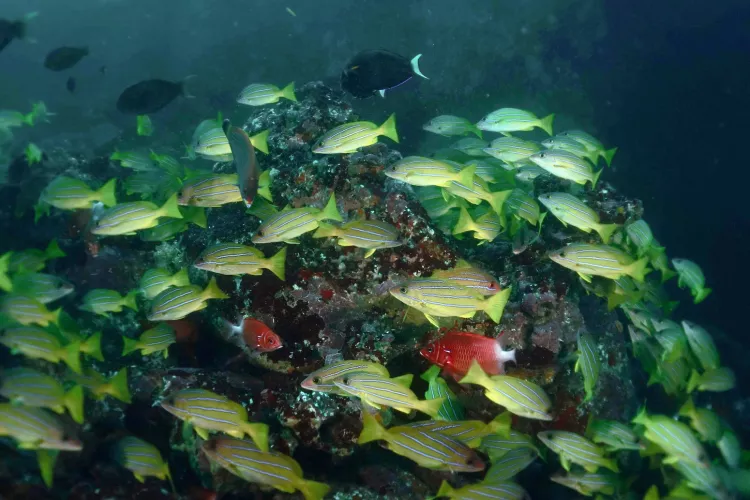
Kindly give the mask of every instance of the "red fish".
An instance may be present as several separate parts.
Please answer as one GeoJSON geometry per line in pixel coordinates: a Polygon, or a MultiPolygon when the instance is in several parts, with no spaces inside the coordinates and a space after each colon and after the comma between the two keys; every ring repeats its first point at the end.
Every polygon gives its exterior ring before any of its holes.
{"type": "Polygon", "coordinates": [[[262,352],[270,352],[279,349],[284,346],[281,338],[263,322],[249,317],[245,317],[236,325],[226,322],[228,336],[241,336],[244,343],[251,350],[262,352]]]}
{"type": "Polygon", "coordinates": [[[447,373],[457,379],[463,377],[469,369],[473,360],[477,360],[484,371],[489,375],[496,375],[504,373],[504,363],[510,361],[515,362],[515,350],[503,351],[502,337],[493,338],[469,332],[458,332],[454,331],[447,333],[442,337],[420,350],[420,354],[432,363],[439,366],[447,373]]]}

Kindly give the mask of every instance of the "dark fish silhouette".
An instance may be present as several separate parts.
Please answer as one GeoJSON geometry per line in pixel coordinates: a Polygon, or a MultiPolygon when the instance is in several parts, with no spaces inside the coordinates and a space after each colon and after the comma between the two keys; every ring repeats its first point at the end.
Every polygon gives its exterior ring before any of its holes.
{"type": "Polygon", "coordinates": [[[4,19],[0,19],[0,53],[15,39],[23,39],[26,34],[27,21],[36,16],[36,13],[26,15],[22,20],[11,21],[4,19]]]}
{"type": "Polygon", "coordinates": [[[55,71],[62,71],[73,67],[83,58],[89,54],[89,51],[87,47],[60,47],[49,52],[46,57],[44,63],[45,68],[55,71]]]}
{"type": "Polygon", "coordinates": [[[188,93],[185,87],[185,82],[192,77],[188,77],[185,81],[179,82],[172,82],[164,80],[156,79],[142,81],[125,89],[119,97],[117,103],[117,109],[121,112],[127,114],[143,115],[155,113],[166,106],[179,96],[184,96],[188,98],[194,97],[188,93]]]}
{"type": "Polygon", "coordinates": [[[346,65],[341,76],[342,89],[356,97],[367,98],[378,92],[384,97],[386,90],[394,88],[411,79],[415,74],[427,79],[420,71],[418,64],[420,53],[410,61],[401,55],[384,50],[371,50],[361,52],[352,58],[346,65]]]}
{"type": "Polygon", "coordinates": [[[66,83],[66,88],[70,93],[74,93],[76,89],[76,81],[74,77],[69,77],[66,83]]]}
{"type": "Polygon", "coordinates": [[[230,120],[226,119],[223,122],[222,128],[228,140],[238,176],[238,183],[241,195],[247,206],[251,207],[258,190],[260,172],[256,160],[254,148],[246,132],[240,127],[232,126],[230,120]]]}

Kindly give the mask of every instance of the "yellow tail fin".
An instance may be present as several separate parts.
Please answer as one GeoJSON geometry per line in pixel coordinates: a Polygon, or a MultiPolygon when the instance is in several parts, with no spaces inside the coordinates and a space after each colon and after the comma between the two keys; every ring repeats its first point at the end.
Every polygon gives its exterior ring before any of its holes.
{"type": "Polygon", "coordinates": [[[138,290],[133,290],[129,292],[124,296],[122,305],[131,309],[138,312],[138,306],[136,301],[138,290]]]}
{"type": "Polygon", "coordinates": [[[446,480],[443,480],[436,496],[439,497],[451,497],[455,490],[454,489],[446,480]]]}
{"type": "Polygon", "coordinates": [[[122,356],[125,356],[139,349],[138,339],[133,339],[125,337],[122,337],[123,343],[123,347],[122,356]]]}
{"type": "Polygon", "coordinates": [[[636,261],[631,264],[628,269],[628,274],[635,280],[639,282],[644,282],[645,275],[651,271],[647,267],[649,261],[648,257],[644,257],[636,261]]]}
{"type": "Polygon", "coordinates": [[[76,385],[65,394],[64,400],[64,404],[73,420],[79,424],[83,424],[84,420],[84,394],[83,387],[76,385]]]}
{"type": "Polygon", "coordinates": [[[0,289],[6,292],[10,292],[12,289],[12,281],[8,275],[8,271],[10,259],[12,255],[12,252],[5,252],[0,259],[0,289]]]}
{"type": "Polygon", "coordinates": [[[71,370],[77,374],[81,374],[82,372],[80,357],[80,341],[75,341],[62,348],[60,359],[69,366],[71,370]]]}
{"type": "Polygon", "coordinates": [[[60,249],[56,239],[53,239],[49,244],[45,251],[45,255],[46,259],[51,259],[65,257],[66,253],[60,249]]]}
{"type": "Polygon", "coordinates": [[[328,201],[326,205],[318,216],[318,220],[333,220],[341,222],[343,220],[341,215],[338,210],[336,204],[335,193],[332,192],[331,196],[328,201]]]}
{"type": "Polygon", "coordinates": [[[55,450],[49,450],[45,449],[43,450],[37,450],[37,459],[43,481],[48,488],[51,488],[53,483],[54,468],[59,451],[55,450]]]}
{"type": "Polygon", "coordinates": [[[475,221],[471,217],[467,210],[461,206],[459,218],[452,232],[454,235],[459,234],[470,231],[476,231],[477,229],[475,221]]]}
{"type": "Polygon", "coordinates": [[[539,127],[541,128],[551,136],[553,135],[553,131],[552,126],[555,116],[555,114],[551,114],[539,120],[539,127]]]}
{"type": "Polygon", "coordinates": [[[315,232],[312,237],[315,238],[320,238],[336,236],[337,231],[337,227],[331,224],[323,222],[320,222],[318,228],[315,232]]]}
{"type": "Polygon", "coordinates": [[[487,314],[495,323],[499,323],[510,295],[511,291],[511,287],[509,287],[487,299],[484,304],[484,310],[487,314]]]}
{"type": "Polygon", "coordinates": [[[607,244],[613,233],[620,225],[614,224],[600,224],[593,228],[600,236],[603,242],[603,243],[607,244]]]}
{"type": "Polygon", "coordinates": [[[172,275],[170,280],[172,286],[176,287],[189,286],[190,282],[187,268],[182,268],[177,272],[173,275],[172,275]]]}
{"type": "Polygon", "coordinates": [[[182,219],[183,217],[178,204],[178,197],[177,192],[170,197],[158,211],[161,217],[166,217],[182,219]]]}
{"type": "Polygon", "coordinates": [[[80,348],[82,353],[99,361],[105,361],[101,349],[101,344],[102,332],[96,332],[89,337],[84,341],[82,343],[80,348]]]}
{"type": "Polygon", "coordinates": [[[330,490],[330,487],[326,484],[318,482],[302,479],[296,486],[299,491],[303,494],[305,500],[322,500],[330,490]]]}
{"type": "Polygon", "coordinates": [[[207,218],[205,208],[202,207],[186,206],[181,207],[181,212],[185,221],[192,223],[204,229],[207,227],[207,218]]]}
{"type": "Polygon", "coordinates": [[[285,246],[278,252],[267,260],[267,269],[277,276],[277,277],[283,281],[285,280],[285,263],[287,252],[287,247],[285,246]]]}
{"type": "Polygon", "coordinates": [[[395,112],[388,117],[388,118],[379,128],[379,134],[389,138],[395,142],[399,144],[399,139],[396,127],[395,112]]]}
{"type": "Polygon", "coordinates": [[[211,279],[206,287],[203,292],[203,299],[225,299],[229,298],[218,286],[216,282],[216,278],[211,278],[211,279]]]}
{"type": "Polygon", "coordinates": [[[379,423],[375,417],[365,410],[362,414],[363,418],[363,428],[358,439],[358,444],[364,444],[373,441],[385,439],[387,435],[387,430],[379,423]]]}
{"type": "Polygon", "coordinates": [[[270,190],[271,181],[270,176],[270,170],[266,170],[261,173],[259,177],[258,186],[258,190],[257,192],[259,196],[272,203],[273,201],[272,194],[270,190]]]}
{"type": "Polygon", "coordinates": [[[295,93],[295,82],[292,82],[289,84],[280,91],[280,97],[282,97],[292,101],[297,102],[297,99],[295,93]]]}
{"type": "Polygon", "coordinates": [[[243,426],[245,433],[248,434],[259,449],[264,452],[268,452],[269,448],[269,429],[268,425],[261,423],[247,423],[243,426]]]}
{"type": "Polygon", "coordinates": [[[491,382],[489,377],[482,369],[478,362],[474,360],[465,376],[458,383],[465,384],[473,384],[483,386],[487,385],[491,382]]]}
{"type": "Polygon", "coordinates": [[[119,400],[128,404],[131,404],[131,396],[128,385],[128,377],[127,368],[122,368],[109,380],[108,384],[109,386],[106,393],[119,400]]]}
{"type": "Polygon", "coordinates": [[[391,378],[391,381],[395,382],[400,385],[406,388],[410,388],[411,385],[413,380],[413,374],[407,374],[391,378]]]}
{"type": "Polygon", "coordinates": [[[116,179],[112,179],[103,185],[97,192],[99,198],[102,203],[107,207],[111,207],[117,204],[115,190],[116,192],[116,179]]]}
{"type": "Polygon", "coordinates": [[[507,436],[510,430],[512,421],[512,415],[506,411],[496,416],[488,425],[493,433],[502,435],[507,436]]]}
{"type": "Polygon", "coordinates": [[[267,138],[269,134],[269,130],[264,130],[249,138],[250,141],[253,146],[254,147],[265,154],[269,153],[267,141],[267,138]]]}
{"type": "Polygon", "coordinates": [[[428,415],[436,418],[446,398],[442,397],[434,399],[430,400],[420,400],[417,409],[428,415]]]}

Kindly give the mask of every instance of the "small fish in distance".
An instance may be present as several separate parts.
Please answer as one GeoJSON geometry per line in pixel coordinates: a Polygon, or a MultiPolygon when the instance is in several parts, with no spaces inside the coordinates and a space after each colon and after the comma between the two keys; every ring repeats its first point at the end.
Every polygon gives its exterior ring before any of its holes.
{"type": "Polygon", "coordinates": [[[157,112],[166,106],[179,96],[183,96],[187,98],[193,98],[186,88],[185,83],[193,76],[189,76],[184,80],[180,82],[174,82],[158,79],[145,80],[132,85],[124,90],[119,97],[116,104],[117,110],[125,114],[142,115],[152,114],[157,112]]]}
{"type": "Polygon", "coordinates": [[[224,119],[222,127],[223,131],[228,139],[232,154],[235,168],[238,176],[238,185],[244,201],[247,207],[251,207],[258,191],[260,171],[256,159],[254,148],[247,133],[240,127],[232,126],[230,120],[224,119]]]}
{"type": "Polygon", "coordinates": [[[66,82],[66,88],[71,94],[75,93],[77,82],[76,84],[76,79],[73,77],[69,77],[67,81],[66,82]]]}
{"type": "Polygon", "coordinates": [[[89,51],[87,47],[67,47],[63,46],[53,50],[47,54],[44,63],[44,67],[52,71],[63,71],[71,68],[80,62],[83,58],[89,54],[89,51]]]}
{"type": "Polygon", "coordinates": [[[422,54],[418,54],[410,61],[401,55],[385,50],[367,50],[359,53],[348,61],[341,75],[341,85],[343,90],[358,98],[366,98],[378,93],[385,98],[385,92],[401,85],[409,80],[415,75],[428,79],[421,71],[418,64],[422,54]]]}

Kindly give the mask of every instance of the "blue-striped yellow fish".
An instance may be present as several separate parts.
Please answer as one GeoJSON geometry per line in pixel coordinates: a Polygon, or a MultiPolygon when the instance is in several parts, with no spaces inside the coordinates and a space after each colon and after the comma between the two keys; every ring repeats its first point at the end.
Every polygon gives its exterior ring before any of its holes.
{"type": "Polygon", "coordinates": [[[557,150],[563,150],[574,154],[579,157],[589,160],[594,165],[596,165],[599,157],[597,152],[588,150],[583,144],[573,139],[573,138],[558,134],[558,135],[551,137],[541,141],[541,145],[548,149],[557,150]]]}
{"type": "Polygon", "coordinates": [[[84,402],[83,387],[75,386],[66,392],[60,381],[53,377],[30,368],[19,367],[8,370],[4,373],[0,387],[0,394],[10,400],[13,404],[31,407],[39,407],[48,408],[58,413],[63,413],[66,409],[76,423],[82,424],[84,420],[84,402]]]}
{"type": "Polygon", "coordinates": [[[695,262],[685,259],[676,258],[671,260],[678,276],[678,286],[689,288],[694,298],[694,303],[697,304],[703,301],[710,294],[712,290],[705,286],[705,277],[700,267],[695,262]]]}
{"type": "Polygon", "coordinates": [[[122,356],[125,356],[137,350],[141,350],[141,355],[148,355],[159,352],[163,352],[163,357],[168,358],[168,347],[176,342],[176,335],[174,330],[168,323],[159,323],[158,325],[145,331],[136,339],[131,339],[123,336],[123,347],[122,356]]]}
{"type": "Polygon", "coordinates": [[[209,431],[219,431],[234,437],[241,438],[247,434],[261,450],[268,451],[268,425],[261,423],[252,423],[248,421],[248,414],[243,406],[223,396],[204,389],[183,389],[173,394],[161,402],[162,408],[182,420],[192,425],[199,436],[204,439],[208,439],[209,431]]]}
{"type": "Polygon", "coordinates": [[[164,321],[181,319],[193,312],[199,311],[207,307],[207,301],[213,299],[226,299],[229,297],[218,287],[214,277],[209,282],[205,289],[195,285],[180,287],[174,287],[166,290],[157,295],[152,302],[148,317],[149,321],[164,321]]]}
{"type": "Polygon", "coordinates": [[[425,394],[425,400],[443,399],[443,403],[435,418],[436,420],[453,421],[463,420],[465,415],[464,408],[453,391],[448,386],[446,381],[439,376],[441,369],[438,365],[433,365],[419,377],[428,382],[428,388],[425,394]]]}
{"type": "MultiPolygon", "coordinates": [[[[445,192],[465,200],[471,204],[476,205],[480,204],[482,201],[486,201],[498,216],[502,216],[504,212],[504,205],[510,193],[510,190],[500,191],[493,192],[487,182],[477,175],[474,175],[471,182],[467,183],[460,180],[453,180],[443,187],[445,192]]],[[[454,164],[457,171],[464,166],[458,164],[454,164]]],[[[472,166],[467,168],[476,169],[476,167],[472,166]]]]}
{"type": "Polygon", "coordinates": [[[100,202],[107,207],[115,206],[116,202],[115,192],[116,186],[116,179],[110,180],[97,190],[93,190],[84,182],[80,180],[64,176],[59,176],[47,185],[40,195],[40,201],[60,209],[67,210],[85,209],[90,208],[93,203],[100,202]]]}
{"type": "Polygon", "coordinates": [[[238,178],[236,173],[230,174],[221,174],[211,173],[209,174],[201,174],[190,176],[183,182],[182,188],[178,195],[178,200],[179,204],[185,206],[208,207],[218,207],[224,204],[242,202],[242,197],[238,185],[238,178]]]}
{"type": "Polygon", "coordinates": [[[362,402],[374,408],[389,407],[404,413],[409,413],[413,410],[418,410],[433,417],[437,415],[443,403],[443,399],[427,400],[419,400],[415,393],[409,389],[411,377],[388,378],[383,376],[369,373],[351,373],[333,380],[334,385],[349,395],[360,398],[362,402]]]}
{"type": "Polygon", "coordinates": [[[0,403],[0,436],[12,437],[18,444],[20,449],[45,449],[67,451],[79,451],[83,448],[81,442],[70,438],[64,426],[54,414],[44,409],[24,406],[18,406],[8,403],[0,403]]]}
{"type": "Polygon", "coordinates": [[[474,472],[483,470],[485,466],[480,457],[470,448],[461,442],[438,433],[405,426],[394,427],[389,429],[384,428],[375,418],[367,412],[363,412],[363,429],[358,439],[360,445],[373,441],[382,440],[386,442],[386,447],[393,452],[412,460],[421,466],[432,469],[456,472],[474,472]]]}
{"type": "Polygon", "coordinates": [[[263,452],[251,441],[217,436],[203,443],[202,450],[212,461],[239,477],[249,482],[266,485],[287,493],[298,491],[304,496],[305,500],[322,500],[331,488],[326,484],[304,479],[302,469],[298,463],[290,457],[277,452],[263,452]]]}
{"type": "Polygon", "coordinates": [[[539,454],[536,450],[526,447],[522,447],[513,449],[492,461],[492,465],[488,470],[485,479],[486,483],[494,483],[511,479],[535,461],[539,454]]]}
{"type": "Polygon", "coordinates": [[[387,378],[391,377],[388,371],[382,364],[359,360],[342,360],[325,366],[315,371],[306,377],[301,384],[302,388],[313,391],[348,395],[345,391],[340,390],[334,383],[334,381],[349,374],[356,373],[368,373],[378,375],[387,378]]]}
{"type": "Polygon", "coordinates": [[[727,465],[732,469],[737,469],[740,465],[743,452],[741,444],[736,434],[727,426],[725,426],[721,437],[717,444],[723,458],[727,465]]]}
{"type": "Polygon", "coordinates": [[[653,245],[654,237],[649,225],[645,220],[641,219],[626,225],[624,229],[627,236],[628,241],[634,246],[639,257],[646,255],[653,245]]]}
{"type": "Polygon", "coordinates": [[[474,137],[468,137],[459,140],[449,146],[450,148],[461,152],[469,156],[478,157],[486,157],[488,156],[484,151],[489,145],[487,141],[474,137]]]}
{"type": "Polygon", "coordinates": [[[466,202],[461,198],[450,196],[446,196],[441,188],[436,186],[427,186],[415,189],[417,197],[431,219],[436,219],[450,213],[451,210],[466,206],[466,202]]]}
{"type": "Polygon", "coordinates": [[[590,283],[592,275],[613,279],[627,275],[639,282],[643,282],[645,274],[649,272],[647,257],[636,260],[628,254],[617,248],[606,245],[595,245],[583,243],[573,243],[548,254],[549,258],[559,264],[578,273],[580,277],[590,283]]]}
{"type": "MultiPolygon", "coordinates": [[[[216,120],[208,120],[213,125],[204,131],[195,139],[193,152],[205,158],[216,161],[233,161],[232,151],[230,147],[228,139],[221,126],[216,120]]],[[[268,149],[267,138],[269,134],[269,130],[264,130],[248,138],[253,146],[253,147],[268,155],[268,149]]]]}
{"type": "Polygon", "coordinates": [[[177,203],[177,194],[170,197],[160,208],[152,202],[141,201],[118,204],[104,212],[91,231],[94,234],[101,236],[126,235],[133,234],[137,231],[157,226],[159,218],[164,217],[182,219],[182,214],[177,203]]]}
{"type": "Polygon", "coordinates": [[[529,111],[515,108],[500,108],[490,113],[484,117],[476,125],[481,130],[503,133],[505,135],[510,132],[525,131],[530,131],[536,128],[540,128],[550,135],[552,135],[552,125],[555,115],[551,114],[541,119],[529,111]]]}
{"type": "Polygon", "coordinates": [[[112,377],[108,378],[91,368],[86,369],[82,374],[71,374],[69,379],[89,390],[96,399],[102,399],[108,396],[112,397],[127,404],[131,403],[132,399],[128,384],[128,373],[127,366],[116,372],[112,377]]]}
{"type": "Polygon", "coordinates": [[[679,327],[675,328],[669,328],[655,332],[654,337],[663,349],[662,359],[668,361],[673,362],[678,359],[683,358],[689,355],[689,348],[687,338],[682,328],[679,327]]]}
{"type": "Polygon", "coordinates": [[[550,399],[542,388],[532,382],[505,375],[488,376],[482,369],[475,359],[466,375],[459,382],[464,383],[479,385],[485,389],[485,396],[492,401],[506,408],[511,413],[531,419],[544,420],[551,420],[550,410],[552,405],[550,399]]]}
{"type": "Polygon", "coordinates": [[[149,153],[138,151],[120,151],[116,150],[110,157],[110,160],[120,162],[120,166],[137,171],[149,171],[156,170],[158,166],[149,153]]]}
{"type": "Polygon", "coordinates": [[[585,496],[593,496],[596,494],[613,495],[618,488],[619,484],[619,480],[617,475],[607,472],[569,472],[566,474],[558,473],[551,476],[550,479],[554,482],[575,490],[585,496]]]}
{"type": "Polygon", "coordinates": [[[708,370],[701,374],[695,370],[692,371],[687,383],[687,392],[691,393],[696,390],[700,391],[715,392],[723,392],[733,389],[736,385],[736,378],[734,373],[729,367],[719,367],[719,368],[708,370]]]}
{"type": "Polygon", "coordinates": [[[76,373],[81,373],[80,352],[80,342],[73,342],[63,346],[58,337],[41,328],[33,326],[25,326],[7,329],[0,338],[0,343],[9,348],[12,354],[20,354],[33,359],[43,359],[52,363],[64,362],[76,373]]]}
{"type": "Polygon", "coordinates": [[[456,500],[484,500],[488,499],[499,500],[526,500],[530,498],[525,489],[516,483],[507,481],[499,481],[495,482],[485,481],[475,484],[466,485],[460,488],[453,488],[447,481],[443,480],[437,494],[438,497],[445,497],[456,500]]]}
{"type": "Polygon", "coordinates": [[[494,158],[473,158],[464,163],[464,167],[475,166],[475,176],[490,184],[493,184],[492,189],[499,191],[503,191],[512,188],[515,184],[514,178],[516,173],[512,166],[494,158]]]}
{"type": "Polygon", "coordinates": [[[690,425],[698,434],[701,440],[710,443],[716,443],[722,436],[724,429],[720,417],[714,412],[706,408],[696,407],[691,396],[679,409],[678,414],[690,420],[690,425]]]}
{"type": "Polygon", "coordinates": [[[584,387],[586,395],[584,401],[589,401],[593,398],[594,390],[598,381],[601,363],[600,355],[597,349],[596,344],[590,334],[583,332],[579,332],[577,336],[577,343],[578,347],[577,356],[577,360],[575,366],[575,372],[581,372],[584,380],[584,387]]]}
{"type": "Polygon", "coordinates": [[[467,186],[472,186],[476,168],[471,166],[460,169],[454,163],[438,159],[416,156],[409,156],[400,160],[386,168],[385,175],[392,178],[414,186],[429,186],[448,187],[454,181],[467,186]]]}
{"type": "Polygon", "coordinates": [[[11,291],[16,294],[31,297],[43,304],[48,304],[68,295],[74,291],[73,285],[60,277],[49,274],[41,273],[20,273],[12,277],[12,287],[11,291]]]}
{"type": "Polygon", "coordinates": [[[390,224],[381,221],[365,220],[354,220],[337,227],[331,224],[320,222],[318,228],[312,238],[336,237],[339,246],[352,246],[367,249],[364,258],[369,258],[378,249],[398,247],[404,243],[399,239],[399,231],[390,224]]]}
{"type": "Polygon", "coordinates": [[[545,150],[530,156],[528,159],[549,173],[559,178],[568,180],[584,186],[587,182],[595,186],[602,171],[594,172],[591,164],[586,160],[579,157],[572,153],[561,150],[545,150]]]}
{"type": "Polygon", "coordinates": [[[44,304],[33,298],[25,296],[13,294],[9,294],[0,297],[0,313],[2,313],[23,325],[38,325],[44,327],[50,324],[57,324],[60,316],[61,308],[51,311],[44,304]]]}
{"type": "Polygon", "coordinates": [[[281,280],[285,280],[285,264],[287,251],[286,247],[267,259],[261,251],[253,247],[232,243],[219,243],[204,250],[193,265],[197,268],[224,275],[261,275],[264,269],[269,270],[281,280]]]}
{"type": "Polygon", "coordinates": [[[606,164],[610,165],[613,157],[617,150],[617,148],[606,149],[600,141],[584,131],[578,130],[568,130],[557,135],[568,138],[580,143],[589,151],[597,154],[597,157],[601,157],[605,159],[606,164]]]}
{"type": "Polygon", "coordinates": [[[662,462],[672,464],[682,461],[701,467],[709,467],[709,458],[705,450],[689,427],[683,423],[664,415],[648,415],[645,408],[642,408],[632,422],[644,426],[644,437],[661,448],[668,455],[662,462]]]}
{"type": "MultiPolygon", "coordinates": [[[[683,479],[683,482],[670,491],[670,496],[679,498],[695,500],[711,499],[731,500],[738,497],[728,490],[728,489],[733,480],[729,478],[732,476],[725,471],[719,472],[719,466],[711,464],[704,467],[697,466],[689,462],[680,462],[675,463],[673,467],[679,472],[683,479]],[[698,495],[695,490],[699,491],[706,494],[706,496],[698,495]]],[[[747,478],[744,483],[747,484],[747,478]]]]}
{"type": "Polygon", "coordinates": [[[503,231],[503,224],[495,211],[490,211],[474,220],[466,209],[461,207],[458,220],[452,232],[453,236],[462,233],[472,231],[475,239],[482,240],[480,245],[494,240],[503,231]]]}
{"type": "Polygon", "coordinates": [[[514,164],[525,161],[532,155],[542,150],[542,147],[537,143],[533,141],[529,141],[514,137],[502,137],[492,141],[488,147],[483,151],[486,153],[500,160],[509,164],[514,164]]]}
{"type": "Polygon", "coordinates": [[[596,211],[587,206],[584,202],[571,194],[563,192],[544,193],[538,197],[539,201],[554,215],[565,225],[570,225],[588,233],[595,231],[599,234],[602,240],[606,245],[613,233],[619,226],[616,224],[602,224],[596,211]]]}
{"type": "Polygon", "coordinates": [[[697,324],[689,321],[683,321],[682,326],[690,348],[704,370],[711,370],[719,368],[720,364],[720,360],[718,350],[711,335],[704,328],[697,324]]]}
{"type": "Polygon", "coordinates": [[[630,426],[622,422],[612,420],[600,419],[590,416],[585,434],[592,442],[603,445],[609,451],[632,450],[640,450],[644,448],[638,441],[638,436],[630,426]]]}
{"type": "Polygon", "coordinates": [[[137,312],[138,308],[136,300],[137,296],[137,290],[130,291],[124,296],[120,295],[117,291],[106,289],[96,289],[88,292],[82,299],[82,304],[79,309],[97,314],[106,316],[113,312],[121,312],[125,306],[137,312]]]}
{"type": "Polygon", "coordinates": [[[567,431],[544,431],[538,433],[537,436],[547,447],[558,455],[562,464],[566,471],[570,471],[572,463],[582,466],[587,472],[596,472],[601,466],[615,472],[619,471],[616,461],[605,457],[605,451],[594,443],[579,434],[567,431]]]}
{"type": "Polygon", "coordinates": [[[169,288],[174,287],[188,286],[190,283],[186,267],[173,274],[166,269],[162,268],[154,268],[146,271],[141,278],[139,283],[140,289],[146,299],[153,299],[160,293],[169,288]]]}
{"type": "Polygon", "coordinates": [[[322,154],[331,154],[352,153],[363,147],[372,145],[378,143],[378,136],[386,136],[398,144],[399,140],[396,128],[395,114],[391,114],[385,122],[379,126],[371,122],[364,121],[347,123],[338,126],[324,134],[318,141],[314,147],[313,153],[322,154]]]}
{"type": "Polygon", "coordinates": [[[655,371],[651,373],[647,383],[649,386],[656,383],[660,384],[668,395],[673,396],[677,396],[685,392],[690,374],[690,364],[685,358],[679,358],[674,361],[663,360],[657,364],[655,371]]]}
{"type": "Polygon", "coordinates": [[[436,420],[419,422],[406,425],[409,427],[418,428],[424,431],[437,432],[443,435],[460,441],[471,448],[479,448],[483,438],[492,434],[507,435],[510,429],[511,419],[511,415],[507,412],[503,412],[488,423],[478,420],[465,420],[448,422],[436,420]]]}
{"type": "Polygon", "coordinates": [[[46,265],[46,261],[66,256],[65,252],[61,250],[56,240],[52,239],[45,250],[31,249],[10,252],[9,260],[7,263],[7,271],[13,274],[21,272],[37,272],[42,270],[46,265]]]}
{"type": "Polygon", "coordinates": [[[493,295],[499,292],[501,288],[496,278],[490,274],[474,266],[463,259],[459,259],[453,268],[445,270],[437,270],[433,272],[430,278],[452,282],[470,289],[474,290],[483,295],[493,295]]]}
{"type": "Polygon", "coordinates": [[[441,115],[432,119],[422,126],[423,130],[447,137],[454,136],[461,136],[473,133],[482,139],[482,132],[473,124],[467,119],[452,115],[441,115]]]}
{"type": "Polygon", "coordinates": [[[335,194],[333,192],[326,205],[322,210],[314,207],[286,208],[263,222],[252,239],[253,244],[263,243],[284,242],[294,244],[298,243],[297,237],[318,228],[320,221],[329,220],[342,221],[342,217],[336,206],[335,194]]]}
{"type": "Polygon", "coordinates": [[[402,302],[422,312],[433,325],[440,326],[435,317],[457,317],[470,318],[474,316],[477,311],[484,311],[496,324],[500,321],[506,304],[510,295],[511,288],[507,288],[491,296],[486,296],[476,290],[446,281],[439,283],[429,278],[425,280],[418,279],[412,280],[401,286],[390,289],[389,293],[402,302]]]}
{"type": "Polygon", "coordinates": [[[512,214],[526,221],[530,224],[535,226],[539,224],[543,221],[545,215],[540,213],[540,207],[534,198],[523,190],[515,188],[511,191],[507,197],[504,208],[504,212],[508,214],[512,214]]]}
{"type": "Polygon", "coordinates": [[[174,492],[171,475],[168,464],[163,460],[160,452],[155,446],[141,439],[132,436],[128,436],[119,440],[114,447],[114,458],[123,467],[131,471],[139,482],[143,483],[147,477],[155,477],[161,480],[168,479],[174,492]]]}
{"type": "Polygon", "coordinates": [[[237,99],[238,103],[251,106],[259,106],[278,102],[282,98],[297,102],[294,89],[294,82],[292,82],[285,87],[281,89],[273,84],[261,83],[252,84],[245,87],[240,93],[237,99]]]}
{"type": "Polygon", "coordinates": [[[509,452],[519,448],[528,448],[534,451],[538,454],[538,449],[534,444],[531,437],[514,429],[510,429],[507,435],[499,434],[491,434],[484,437],[480,445],[479,449],[485,453],[490,457],[490,461],[494,463],[509,452]]]}

